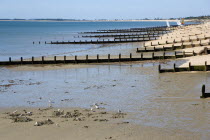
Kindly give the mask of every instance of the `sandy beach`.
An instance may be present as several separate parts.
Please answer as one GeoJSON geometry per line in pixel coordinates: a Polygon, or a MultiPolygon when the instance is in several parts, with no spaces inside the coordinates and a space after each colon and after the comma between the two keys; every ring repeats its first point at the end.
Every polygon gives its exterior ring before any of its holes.
{"type": "Polygon", "coordinates": [[[89,109],[81,109],[77,108],[67,109],[43,108],[36,109],[32,108],[11,108],[9,109],[1,109],[0,122],[0,129],[1,139],[7,140],[18,139],[16,140],[25,139],[29,139],[34,140],[39,139],[54,140],[58,139],[65,140],[69,139],[84,140],[101,140],[105,139],[116,140],[118,139],[123,140],[136,140],[141,139],[156,140],[169,139],[173,140],[180,139],[180,140],[201,139],[202,137],[202,133],[195,133],[183,130],[175,129],[177,130],[161,129],[156,127],[152,127],[137,125],[125,120],[132,114],[113,112],[108,112],[103,109],[95,109],[92,111],[89,109]]]}

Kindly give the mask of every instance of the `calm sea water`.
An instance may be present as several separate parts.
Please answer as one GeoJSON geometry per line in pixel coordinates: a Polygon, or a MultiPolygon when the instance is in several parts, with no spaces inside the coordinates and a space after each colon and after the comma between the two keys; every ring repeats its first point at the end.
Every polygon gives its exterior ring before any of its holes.
{"type": "MultiPolygon", "coordinates": [[[[65,53],[65,55],[84,55],[87,53],[94,53],[92,54],[101,53],[96,49],[100,48],[104,48],[100,51],[102,52],[106,51],[109,53],[108,47],[120,47],[121,50],[123,46],[124,47],[128,47],[132,44],[121,44],[109,45],[105,48],[104,45],[45,45],[44,42],[55,41],[79,40],[82,38],[75,38],[75,36],[81,35],[77,32],[91,31],[95,31],[101,29],[121,29],[142,27],[161,26],[166,26],[166,22],[30,22],[22,21],[24,22],[18,21],[0,21],[0,60],[8,60],[9,57],[12,57],[14,59],[19,59],[20,57],[29,58],[33,56],[61,55],[65,53]],[[38,43],[39,41],[43,42],[39,45],[38,43]],[[35,43],[33,46],[33,40],[35,43]]],[[[169,23],[173,25],[177,23],[169,23]]],[[[82,39],[85,40],[85,38],[82,39]]]]}

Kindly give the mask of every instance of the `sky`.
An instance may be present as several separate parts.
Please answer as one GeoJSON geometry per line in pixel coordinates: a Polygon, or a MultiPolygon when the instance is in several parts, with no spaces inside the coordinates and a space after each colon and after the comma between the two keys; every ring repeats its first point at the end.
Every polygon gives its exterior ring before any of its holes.
{"type": "Polygon", "coordinates": [[[210,0],[0,0],[0,19],[11,18],[9,19],[18,18],[30,19],[39,18],[52,18],[75,19],[136,19],[151,18],[149,19],[158,18],[183,17],[190,16],[210,15],[210,0]]]}

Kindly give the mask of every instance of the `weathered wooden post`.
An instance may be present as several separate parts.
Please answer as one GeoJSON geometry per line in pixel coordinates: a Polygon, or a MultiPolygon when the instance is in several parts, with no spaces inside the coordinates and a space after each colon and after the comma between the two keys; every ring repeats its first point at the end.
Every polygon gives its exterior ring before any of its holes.
{"type": "Polygon", "coordinates": [[[88,63],[88,55],[86,55],[86,63],[88,63]]]}
{"type": "Polygon", "coordinates": [[[32,64],[34,64],[34,57],[32,55],[32,64]]]}
{"type": "Polygon", "coordinates": [[[147,47],[143,47],[145,48],[145,52],[147,52],[147,47]]]}
{"type": "Polygon", "coordinates": [[[188,71],[191,71],[191,62],[189,62],[189,66],[188,71]]]}
{"type": "Polygon", "coordinates": [[[177,52],[176,51],[174,52],[175,58],[177,58],[177,52]]]}
{"type": "Polygon", "coordinates": [[[79,63],[77,61],[77,55],[75,55],[75,63],[79,63]]]}
{"type": "Polygon", "coordinates": [[[161,67],[160,63],[158,67],[159,73],[161,73],[161,67]]]}
{"type": "Polygon", "coordinates": [[[119,55],[119,63],[121,60],[121,52],[119,55]]]}
{"type": "Polygon", "coordinates": [[[185,51],[183,51],[183,57],[187,57],[185,55],[185,51]]]}
{"type": "Polygon", "coordinates": [[[56,61],[56,56],[54,56],[54,61],[55,65],[56,63],[57,59],[56,61]]]}
{"type": "Polygon", "coordinates": [[[205,85],[202,85],[202,96],[199,97],[201,98],[206,98],[205,87],[205,85]]]}
{"type": "Polygon", "coordinates": [[[42,56],[42,64],[44,64],[44,56],[42,56]]]}
{"type": "Polygon", "coordinates": [[[11,57],[9,57],[9,64],[11,64],[11,57]]]}
{"type": "Polygon", "coordinates": [[[195,53],[193,49],[193,56],[195,56],[195,53]]]}
{"type": "Polygon", "coordinates": [[[141,60],[143,60],[143,53],[141,53],[141,60]]]}
{"type": "Polygon", "coordinates": [[[207,61],[205,61],[205,67],[204,71],[207,71],[208,70],[207,65],[207,61]]]}
{"type": "Polygon", "coordinates": [[[66,56],[64,54],[64,63],[66,63],[66,56]]]}
{"type": "Polygon", "coordinates": [[[97,54],[97,61],[99,64],[99,54],[97,54]]]}
{"type": "Polygon", "coordinates": [[[137,47],[137,52],[139,52],[139,49],[137,47]]]}
{"type": "Polygon", "coordinates": [[[110,62],[110,54],[108,54],[108,62],[110,62]]]}
{"type": "Polygon", "coordinates": [[[23,63],[23,57],[21,57],[21,66],[23,63]]]}
{"type": "Polygon", "coordinates": [[[154,51],[152,54],[152,60],[154,60],[154,51]]]}
{"type": "Polygon", "coordinates": [[[175,62],[173,68],[174,66],[174,72],[176,72],[176,65],[175,62]]]}

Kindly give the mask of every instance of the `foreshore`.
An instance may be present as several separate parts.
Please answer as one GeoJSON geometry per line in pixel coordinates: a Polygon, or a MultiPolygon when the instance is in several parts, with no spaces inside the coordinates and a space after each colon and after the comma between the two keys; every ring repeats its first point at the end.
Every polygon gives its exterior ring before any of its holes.
{"type": "Polygon", "coordinates": [[[0,129],[1,139],[7,140],[11,140],[15,139],[19,140],[26,139],[35,140],[39,139],[54,140],[60,139],[65,140],[73,139],[71,140],[101,140],[105,139],[116,140],[136,140],[140,139],[151,140],[160,140],[164,139],[177,140],[177,139],[182,140],[196,140],[202,138],[202,134],[176,129],[177,130],[172,130],[155,127],[137,125],[133,122],[127,121],[132,114],[131,113],[117,112],[109,112],[104,109],[95,109],[91,111],[90,109],[72,108],[65,109],[47,108],[10,108],[8,109],[1,109],[0,114],[0,129]]]}

